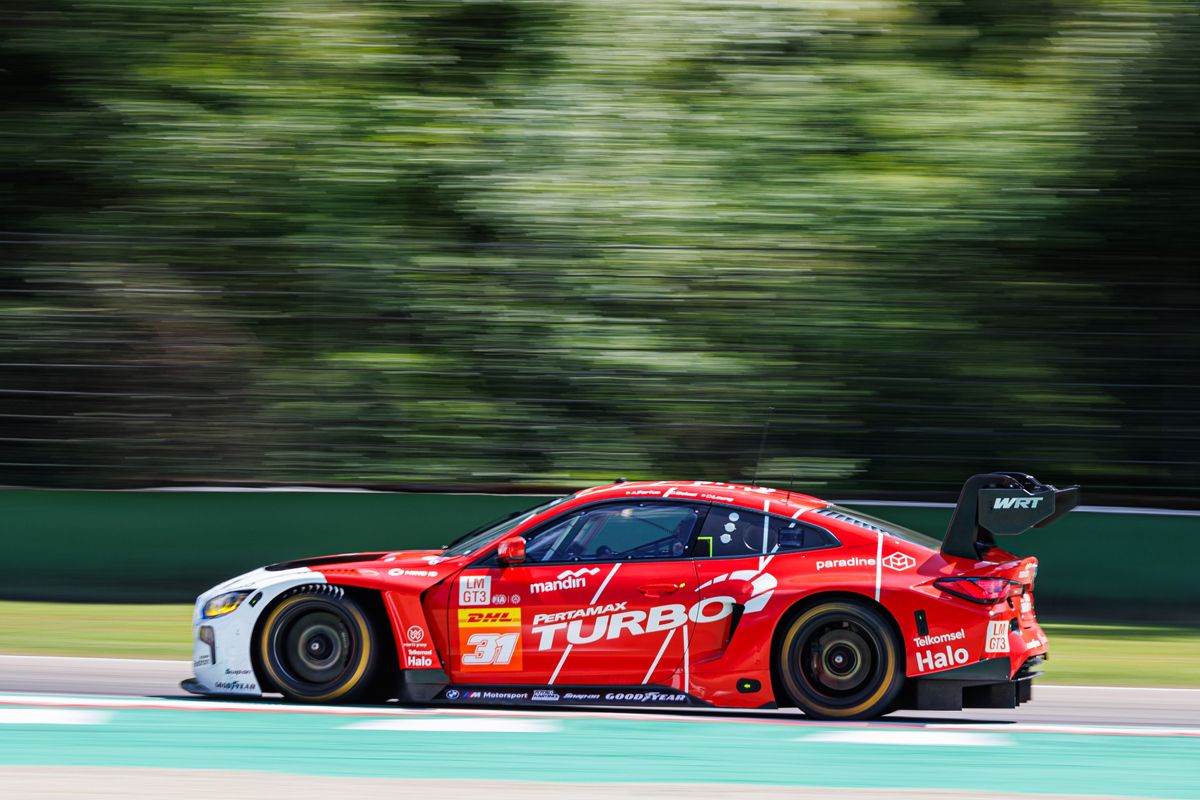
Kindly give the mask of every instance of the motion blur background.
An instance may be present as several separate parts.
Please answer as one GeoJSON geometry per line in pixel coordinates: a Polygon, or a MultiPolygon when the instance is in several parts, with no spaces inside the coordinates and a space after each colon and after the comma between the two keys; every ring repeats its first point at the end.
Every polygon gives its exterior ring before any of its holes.
{"type": "Polygon", "coordinates": [[[378,796],[413,794],[416,779],[515,776],[513,753],[539,756],[521,779],[571,784],[425,785],[440,797],[663,797],[664,781],[688,782],[671,796],[740,798],[815,785],[976,798],[1036,792],[1167,798],[1195,797],[1200,676],[1200,359],[1200,213],[1200,4],[1184,0],[0,0],[0,487],[0,784],[16,797],[78,797],[118,786],[122,797],[298,796],[331,770],[330,795],[375,796],[345,776],[394,777],[378,796]],[[1048,724],[1047,733],[893,730],[843,746],[723,719],[516,720],[446,711],[399,709],[373,733],[334,715],[280,717],[169,699],[190,671],[192,599],[205,588],[264,563],[329,552],[437,546],[478,524],[580,486],[626,477],[757,481],[841,500],[939,536],[964,478],[995,469],[1023,469],[1058,485],[1081,483],[1088,506],[1005,546],[1040,559],[1036,604],[1054,653],[1033,704],[989,718],[1048,724]],[[1137,740],[1096,725],[1158,726],[1137,740]],[[407,490],[402,492],[280,491],[294,486],[407,490]],[[240,778],[195,767],[297,774],[240,778]],[[416,712],[414,733],[378,733],[416,712]]]}
{"type": "Polygon", "coordinates": [[[1057,483],[1084,483],[1088,500],[1193,505],[1200,468],[1200,277],[1196,270],[1200,15],[1194,3],[1157,0],[874,0],[856,3],[584,0],[380,1],[245,0],[213,4],[144,0],[3,0],[0,28],[0,484],[51,487],[247,482],[583,485],[618,476],[752,479],[763,429],[768,429],[758,480],[820,492],[948,500],[969,473],[1016,467],[1057,483]]]}

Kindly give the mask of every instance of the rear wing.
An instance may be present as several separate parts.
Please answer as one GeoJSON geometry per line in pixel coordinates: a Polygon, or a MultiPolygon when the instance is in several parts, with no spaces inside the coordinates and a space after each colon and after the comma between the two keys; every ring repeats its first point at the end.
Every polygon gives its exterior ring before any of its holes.
{"type": "Polygon", "coordinates": [[[1061,489],[1040,482],[1031,475],[1013,472],[997,472],[972,476],[964,484],[941,547],[942,554],[978,560],[987,549],[995,546],[995,535],[1020,534],[1034,527],[1044,527],[1075,507],[1079,500],[1079,486],[1061,489]]]}

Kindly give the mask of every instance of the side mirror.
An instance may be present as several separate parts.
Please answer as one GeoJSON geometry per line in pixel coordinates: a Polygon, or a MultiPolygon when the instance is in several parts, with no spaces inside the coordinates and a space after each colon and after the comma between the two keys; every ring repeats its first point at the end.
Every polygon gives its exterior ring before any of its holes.
{"type": "Polygon", "coordinates": [[[501,542],[498,549],[498,559],[502,565],[509,565],[518,564],[524,562],[526,558],[526,542],[524,538],[518,536],[501,542]]]}

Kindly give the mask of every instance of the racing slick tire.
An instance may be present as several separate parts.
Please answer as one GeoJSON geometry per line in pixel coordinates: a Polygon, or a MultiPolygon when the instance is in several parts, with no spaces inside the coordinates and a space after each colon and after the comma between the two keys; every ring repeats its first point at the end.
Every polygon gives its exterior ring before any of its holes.
{"type": "Polygon", "coordinates": [[[890,710],[904,684],[904,650],[890,623],[881,612],[870,606],[849,599],[821,603],[803,610],[784,625],[782,638],[776,657],[776,674],[788,699],[808,716],[823,719],[862,719],[880,716],[890,710]]]}
{"type": "Polygon", "coordinates": [[[345,703],[378,700],[379,668],[384,661],[381,642],[365,608],[339,587],[326,585],[299,587],[269,609],[260,628],[257,659],[270,683],[290,700],[308,703],[345,703]]]}

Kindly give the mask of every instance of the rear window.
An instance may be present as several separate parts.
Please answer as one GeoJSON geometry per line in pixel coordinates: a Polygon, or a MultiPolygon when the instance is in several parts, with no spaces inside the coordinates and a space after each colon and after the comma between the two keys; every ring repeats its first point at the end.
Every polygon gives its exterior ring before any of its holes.
{"type": "Polygon", "coordinates": [[[932,537],[897,524],[837,505],[831,505],[815,512],[824,516],[850,523],[874,532],[881,533],[912,543],[936,550],[941,546],[941,541],[932,537]]]}
{"type": "Polygon", "coordinates": [[[713,505],[708,514],[693,551],[697,558],[718,558],[781,553],[835,546],[840,543],[826,530],[794,519],[749,510],[744,508],[713,505]]]}

